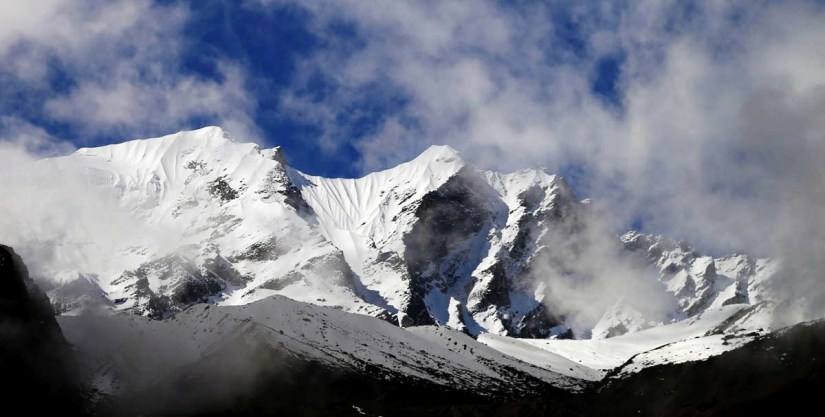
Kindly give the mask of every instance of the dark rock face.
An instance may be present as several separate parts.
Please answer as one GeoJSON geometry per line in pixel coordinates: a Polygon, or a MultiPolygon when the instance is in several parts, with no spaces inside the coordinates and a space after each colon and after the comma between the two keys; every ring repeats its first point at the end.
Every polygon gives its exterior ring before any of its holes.
{"type": "Polygon", "coordinates": [[[314,215],[314,211],[303,198],[299,189],[290,182],[287,187],[282,193],[285,197],[285,202],[291,207],[296,210],[297,213],[303,217],[310,218],[314,215]]]}
{"type": "Polygon", "coordinates": [[[184,281],[181,285],[176,288],[172,298],[177,304],[184,306],[198,302],[212,295],[219,293],[223,288],[223,283],[220,279],[210,276],[203,279],[184,281]]]}
{"type": "Polygon", "coordinates": [[[0,368],[5,382],[0,390],[0,399],[5,409],[23,411],[30,415],[76,415],[82,413],[81,391],[75,383],[72,353],[54,317],[54,313],[47,297],[32,281],[22,260],[11,248],[0,245],[0,368]]]}
{"type": "Polygon", "coordinates": [[[578,203],[576,197],[563,180],[558,178],[558,189],[553,197],[552,204],[548,209],[543,209],[538,206],[546,197],[547,191],[537,186],[533,186],[519,195],[519,199],[526,212],[519,222],[519,232],[509,254],[512,259],[519,259],[529,254],[530,250],[535,247],[539,237],[547,227],[566,220],[573,215],[578,203]]]}
{"type": "Polygon", "coordinates": [[[497,262],[486,271],[493,277],[489,284],[480,295],[480,299],[479,306],[485,307],[490,305],[505,306],[510,305],[510,299],[509,295],[510,291],[508,279],[502,262],[497,262]]]}
{"type": "MultiPolygon", "coordinates": [[[[558,178],[552,195],[548,194],[550,190],[537,186],[530,187],[519,195],[520,206],[524,207],[525,213],[519,220],[517,236],[505,257],[498,263],[511,265],[511,275],[507,281],[510,289],[529,288],[536,277],[542,278],[542,270],[552,269],[561,275],[571,274],[563,258],[549,249],[564,245],[569,246],[581,239],[579,232],[582,227],[581,208],[575,195],[563,179],[558,178]],[[540,205],[549,197],[551,204],[544,206],[540,205]]],[[[552,306],[538,304],[532,310],[519,313],[505,322],[509,337],[545,338],[550,336],[552,328],[562,324],[564,320],[552,311],[552,306]]],[[[510,304],[489,303],[492,305],[501,305],[506,306],[510,304]]],[[[569,331],[563,336],[571,336],[569,331]]]]}
{"type": "Polygon", "coordinates": [[[485,209],[483,190],[490,188],[482,179],[472,173],[460,171],[440,188],[427,194],[422,200],[415,213],[418,220],[411,231],[404,236],[405,252],[404,261],[410,277],[410,300],[406,313],[415,325],[435,324],[426,307],[424,298],[431,286],[450,287],[459,277],[454,270],[442,270],[442,265],[457,265],[461,262],[445,262],[452,251],[478,234],[493,215],[485,209]]]}
{"type": "Polygon", "coordinates": [[[230,186],[224,177],[220,177],[210,183],[208,190],[214,197],[218,198],[223,201],[229,201],[238,198],[238,192],[230,186]]]}
{"type": "Polygon", "coordinates": [[[482,209],[484,202],[473,188],[486,185],[474,184],[481,181],[469,175],[464,176],[459,173],[438,189],[426,195],[416,211],[416,216],[419,220],[411,231],[403,238],[406,247],[405,262],[412,273],[421,273],[428,264],[445,257],[451,249],[479,231],[489,214],[482,209]]]}
{"type": "MultiPolygon", "coordinates": [[[[551,335],[551,329],[562,324],[564,320],[548,312],[544,304],[538,304],[534,309],[521,316],[518,320],[511,320],[505,321],[508,331],[508,335],[513,337],[530,338],[546,338],[551,335]]],[[[572,332],[568,329],[566,333],[562,335],[557,335],[557,338],[566,339],[572,338],[572,332]]]]}
{"type": "MultiPolygon", "coordinates": [[[[471,254],[464,249],[483,240],[482,244],[489,244],[488,233],[496,227],[503,228],[508,220],[507,206],[497,207],[490,202],[498,200],[491,186],[475,172],[465,167],[436,190],[424,196],[415,212],[418,221],[404,238],[405,249],[404,262],[409,279],[409,298],[403,325],[435,324],[435,320],[427,310],[425,299],[434,289],[445,293],[454,285],[478,285],[469,296],[462,308],[470,315],[491,310],[504,325],[509,336],[543,338],[551,335],[551,330],[564,320],[553,313],[552,307],[540,304],[512,306],[511,298],[515,294],[531,293],[541,269],[553,268],[562,275],[570,274],[562,256],[547,249],[569,244],[577,240],[584,223],[581,205],[568,185],[560,177],[551,185],[534,185],[519,194],[517,198],[524,211],[516,220],[518,232],[514,240],[500,249],[491,265],[476,275],[467,277],[467,270],[474,271],[480,259],[470,260],[471,254]]],[[[392,258],[383,254],[376,261],[385,263],[392,258]]]]}
{"type": "Polygon", "coordinates": [[[252,244],[246,249],[229,260],[230,262],[234,262],[242,260],[262,261],[269,260],[275,260],[289,250],[289,248],[282,247],[276,239],[273,237],[270,239],[252,244]]]}
{"type": "Polygon", "coordinates": [[[608,331],[605,338],[609,338],[619,336],[627,333],[629,331],[628,330],[624,324],[620,323],[608,329],[608,331]]]}
{"type": "MultiPolygon", "coordinates": [[[[243,286],[253,278],[241,274],[232,264],[230,261],[219,254],[216,254],[215,256],[206,260],[203,265],[206,273],[205,274],[234,285],[243,286]]],[[[210,288],[208,295],[214,294],[222,289],[222,288],[215,290],[214,288],[210,288]]]]}
{"type": "Polygon", "coordinates": [[[277,160],[282,164],[268,171],[265,186],[257,192],[268,198],[278,194],[284,196],[284,202],[304,218],[311,219],[315,213],[304,199],[298,187],[291,180],[287,171],[287,163],[280,152],[276,152],[276,156],[273,159],[277,160]],[[280,160],[277,155],[280,155],[280,160]]]}
{"type": "Polygon", "coordinates": [[[283,277],[279,279],[270,279],[259,287],[263,289],[276,290],[281,290],[292,284],[300,281],[305,278],[300,272],[291,271],[283,277]]]}

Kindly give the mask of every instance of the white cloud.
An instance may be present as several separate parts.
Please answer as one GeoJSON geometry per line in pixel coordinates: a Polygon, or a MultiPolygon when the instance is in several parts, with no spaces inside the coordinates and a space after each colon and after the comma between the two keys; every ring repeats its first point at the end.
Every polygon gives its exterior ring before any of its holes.
{"type": "MultiPolygon", "coordinates": [[[[447,143],[461,150],[468,159],[492,168],[509,169],[537,163],[559,168],[570,162],[585,169],[588,193],[608,206],[616,225],[626,225],[640,216],[651,230],[689,239],[703,248],[723,251],[736,249],[791,259],[805,271],[822,271],[818,254],[825,250],[825,224],[817,213],[825,203],[825,174],[820,167],[825,166],[822,93],[825,85],[825,11],[817,2],[795,1],[782,4],[728,0],[694,3],[649,0],[624,4],[582,2],[560,11],[521,2],[517,11],[492,1],[456,2],[393,2],[355,1],[277,2],[307,9],[313,17],[314,31],[329,45],[302,62],[302,74],[283,103],[324,128],[324,149],[335,150],[340,138],[351,139],[346,117],[378,90],[386,97],[402,96],[406,104],[389,110],[375,131],[364,134],[355,144],[362,152],[364,171],[389,166],[415,155],[430,144],[447,143]],[[590,89],[597,61],[607,56],[623,56],[618,87],[621,110],[609,106],[590,89]],[[360,42],[338,43],[332,27],[343,22],[354,26],[360,42]],[[307,86],[319,76],[332,85],[331,93],[321,97],[307,86]],[[577,27],[581,48],[564,38],[571,27],[577,27]]],[[[802,294],[812,286],[790,280],[784,283],[802,294]]]]}
{"type": "MultiPolygon", "coordinates": [[[[66,154],[75,150],[75,146],[69,141],[55,137],[40,127],[19,118],[4,116],[0,118],[0,138],[0,157],[13,159],[19,156],[18,153],[43,157],[48,157],[66,154]]],[[[5,166],[9,163],[0,163],[5,166]]]]}
{"type": "Polygon", "coordinates": [[[326,148],[335,149],[336,140],[349,139],[339,121],[376,91],[408,100],[400,111],[386,115],[385,125],[362,138],[366,170],[398,163],[432,143],[449,143],[461,149],[470,158],[505,170],[536,162],[558,167],[571,161],[584,163],[593,173],[593,192],[607,193],[619,176],[625,189],[670,200],[678,192],[702,195],[727,168],[735,168],[736,161],[728,161],[727,167],[706,166],[720,153],[734,152],[743,132],[742,105],[761,89],[788,82],[803,91],[825,82],[825,55],[816,53],[825,30],[823,10],[803,3],[781,7],[722,0],[689,7],[675,2],[654,1],[634,2],[623,7],[603,5],[578,5],[564,12],[579,29],[584,46],[578,55],[571,53],[568,42],[557,36],[560,24],[545,7],[536,6],[517,12],[481,0],[471,4],[451,2],[393,2],[390,7],[367,1],[300,2],[314,17],[314,30],[331,45],[302,62],[303,75],[282,103],[326,128],[326,148]],[[622,111],[609,107],[591,91],[592,75],[598,58],[613,54],[624,56],[619,84],[622,111]],[[339,44],[329,26],[342,22],[354,25],[364,44],[357,47],[339,44]],[[305,84],[319,75],[333,85],[332,93],[321,98],[305,84]],[[381,136],[391,145],[407,145],[379,147],[381,136]]]}
{"type": "Polygon", "coordinates": [[[84,124],[94,129],[100,129],[128,131],[130,127],[139,126],[162,131],[177,123],[182,125],[193,116],[216,116],[222,121],[221,125],[240,138],[255,139],[258,134],[254,129],[254,121],[249,116],[256,103],[244,88],[242,71],[236,66],[225,64],[221,66],[223,78],[221,82],[176,74],[168,74],[149,82],[136,75],[107,79],[100,83],[92,82],[81,84],[68,95],[57,97],[46,102],[45,108],[54,118],[84,124]]]}
{"type": "Polygon", "coordinates": [[[47,97],[43,105],[44,117],[53,121],[71,124],[81,135],[104,135],[121,139],[150,133],[161,134],[192,127],[192,120],[208,120],[208,124],[219,124],[233,130],[236,136],[252,140],[260,139],[260,134],[251,117],[257,105],[254,95],[246,90],[246,74],[240,65],[227,62],[216,62],[218,77],[209,78],[184,72],[180,66],[181,55],[189,46],[183,34],[184,27],[191,15],[189,10],[179,5],[161,6],[149,0],[81,1],[7,2],[0,18],[0,69],[14,76],[7,81],[26,85],[29,91],[43,92],[47,97]],[[64,88],[54,89],[48,76],[57,68],[66,80],[64,88]]]}

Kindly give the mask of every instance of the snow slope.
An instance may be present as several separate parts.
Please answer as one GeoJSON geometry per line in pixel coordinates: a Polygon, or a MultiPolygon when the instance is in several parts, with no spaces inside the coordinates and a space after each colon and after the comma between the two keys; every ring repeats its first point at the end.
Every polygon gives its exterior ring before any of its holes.
{"type": "Polygon", "coordinates": [[[479,335],[479,341],[509,355],[540,367],[581,379],[600,380],[611,371],[617,370],[624,374],[638,371],[648,366],[701,360],[733,349],[767,332],[769,327],[756,327],[765,323],[765,319],[770,312],[762,306],[730,305],[707,310],[701,315],[667,325],[652,328],[607,339],[575,340],[560,340],[518,339],[492,334],[479,335]]]}
{"type": "Polygon", "coordinates": [[[391,169],[370,174],[358,179],[331,179],[308,175],[292,170],[293,177],[300,188],[301,193],[318,217],[321,233],[342,250],[353,270],[363,278],[364,285],[377,293],[373,300],[390,309],[394,313],[403,307],[411,296],[409,287],[402,282],[408,277],[406,270],[392,266],[388,259],[396,263],[404,256],[405,248],[403,236],[411,230],[416,220],[415,209],[425,195],[437,189],[454,176],[465,166],[455,150],[446,146],[433,146],[413,160],[391,169]]]}
{"type": "MultiPolygon", "coordinates": [[[[181,368],[188,367],[238,341],[251,339],[269,349],[276,349],[302,361],[319,363],[334,368],[350,370],[357,373],[378,369],[381,378],[411,378],[418,381],[490,395],[529,393],[544,383],[575,390],[583,386],[579,381],[512,359],[460,333],[441,328],[419,328],[409,331],[368,316],[344,313],[338,310],[299,302],[280,296],[276,296],[241,306],[213,306],[201,304],[190,307],[169,320],[157,321],[134,315],[65,316],[58,319],[69,341],[84,355],[86,363],[91,365],[94,385],[101,392],[112,394],[143,390],[181,368]]],[[[251,379],[255,370],[249,369],[251,379]]]]}

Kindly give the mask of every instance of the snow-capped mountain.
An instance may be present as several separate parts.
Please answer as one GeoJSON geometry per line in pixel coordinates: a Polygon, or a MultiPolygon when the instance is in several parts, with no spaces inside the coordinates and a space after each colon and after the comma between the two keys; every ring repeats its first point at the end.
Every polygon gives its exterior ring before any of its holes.
{"type": "Polygon", "coordinates": [[[54,318],[48,299],[28,277],[27,268],[11,248],[0,246],[0,280],[3,284],[3,361],[13,377],[32,383],[13,387],[7,401],[52,413],[69,412],[80,415],[199,415],[203,414],[370,415],[605,415],[668,415],[672,413],[755,414],[743,410],[783,411],[786,403],[810,403],[822,387],[823,321],[802,323],[761,337],[734,331],[759,305],[730,304],[682,321],[603,340],[516,339],[489,333],[476,338],[442,326],[397,327],[383,320],[274,296],[241,306],[192,305],[167,320],[155,320],[135,314],[87,314],[54,318]],[[42,389],[48,390],[48,401],[42,401],[42,389]]]}
{"type": "Polygon", "coordinates": [[[507,174],[477,170],[450,147],[435,145],[410,162],[356,179],[321,178],[293,169],[279,148],[262,149],[256,144],[238,142],[217,126],[162,137],[80,150],[68,156],[39,161],[37,169],[79,179],[84,195],[96,195],[118,213],[127,232],[109,233],[74,222],[19,222],[34,230],[3,238],[25,254],[46,246],[53,255],[38,264],[39,279],[60,311],[71,315],[93,304],[161,319],[200,301],[220,305],[244,305],[278,294],[300,301],[378,317],[402,326],[437,324],[474,335],[486,333],[523,338],[606,338],[689,319],[731,304],[769,305],[764,283],[775,274],[776,262],[740,255],[717,259],[698,254],[684,244],[633,232],[620,237],[590,226],[598,222],[598,213],[575,195],[564,179],[537,168],[507,174]],[[667,308],[651,315],[619,294],[590,321],[574,320],[575,308],[563,304],[557,283],[573,287],[619,269],[640,281],[667,308]],[[605,253],[618,260],[604,267],[605,253]],[[58,235],[60,240],[43,238],[58,235]]]}
{"type": "MultiPolygon", "coordinates": [[[[351,311],[377,314],[381,308],[363,302],[356,293],[356,283],[340,251],[318,231],[315,219],[289,178],[284,160],[277,149],[262,151],[257,145],[232,142],[229,135],[216,127],[169,136],[90,149],[81,149],[67,157],[43,161],[62,172],[80,172],[92,188],[105,192],[128,214],[133,225],[145,229],[126,234],[108,250],[109,256],[81,271],[60,271],[49,277],[56,287],[54,297],[69,309],[75,307],[59,289],[74,281],[66,278],[74,274],[75,280],[91,277],[115,308],[160,318],[195,302],[208,301],[229,304],[243,304],[278,293],[310,302],[339,306],[351,311]]],[[[82,245],[70,245],[91,237],[76,233],[62,244],[82,252],[82,245]]]]}

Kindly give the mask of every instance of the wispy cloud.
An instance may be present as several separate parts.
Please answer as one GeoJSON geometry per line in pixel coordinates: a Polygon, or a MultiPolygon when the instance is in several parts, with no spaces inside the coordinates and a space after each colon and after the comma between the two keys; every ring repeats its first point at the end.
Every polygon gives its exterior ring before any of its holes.
{"type": "Polygon", "coordinates": [[[246,90],[246,73],[238,63],[218,61],[214,77],[185,71],[180,62],[189,42],[183,31],[192,11],[180,5],[162,5],[149,0],[127,1],[54,1],[16,2],[4,5],[0,25],[0,69],[6,89],[17,93],[0,96],[0,104],[5,112],[35,124],[60,124],[70,127],[79,143],[88,137],[128,138],[137,135],[156,135],[198,126],[204,120],[233,129],[237,136],[255,140],[261,136],[251,117],[257,105],[255,96],[246,90]]]}
{"type": "Polygon", "coordinates": [[[28,155],[35,155],[45,157],[63,155],[74,151],[75,147],[73,143],[50,134],[41,127],[34,125],[27,121],[14,117],[0,117],[0,153],[22,153],[28,155]]]}

